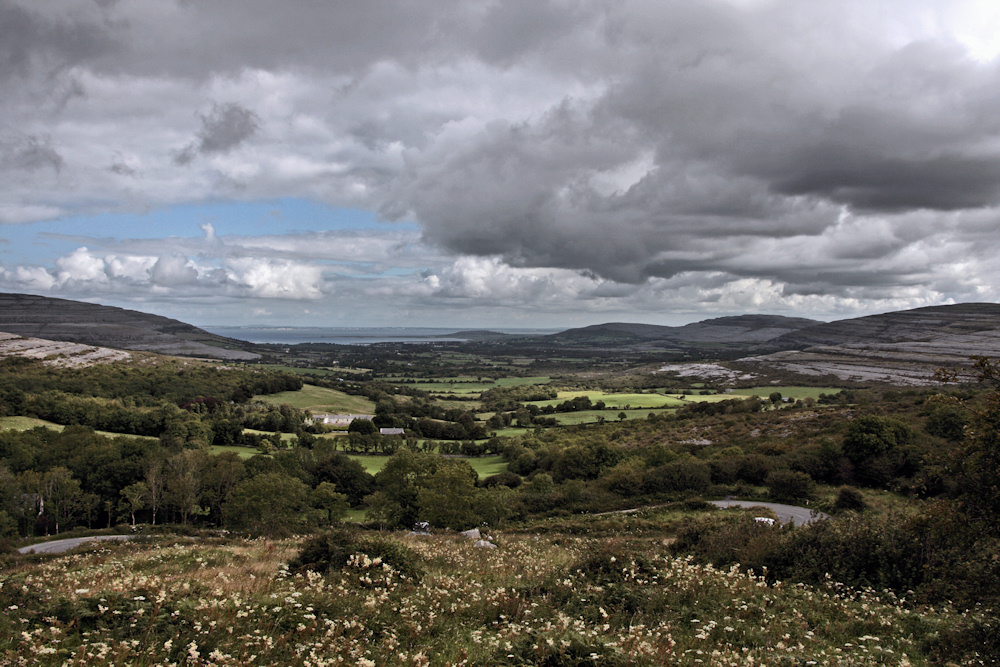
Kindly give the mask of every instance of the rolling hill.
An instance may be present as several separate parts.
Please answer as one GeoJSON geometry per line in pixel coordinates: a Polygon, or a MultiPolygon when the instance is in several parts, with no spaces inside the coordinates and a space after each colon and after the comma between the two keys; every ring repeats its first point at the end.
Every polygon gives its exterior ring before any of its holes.
{"type": "Polygon", "coordinates": [[[188,324],[165,317],[114,307],[35,295],[0,293],[0,331],[20,336],[125,350],[148,351],[172,355],[203,357],[227,360],[248,360],[258,358],[257,354],[250,352],[248,344],[213,334],[188,324]]]}
{"type": "Polygon", "coordinates": [[[764,342],[818,324],[817,320],[770,315],[743,315],[710,319],[677,327],[629,323],[610,323],[572,329],[549,336],[554,340],[567,343],[586,344],[655,345],[653,344],[692,346],[720,344],[741,346],[764,342]]]}

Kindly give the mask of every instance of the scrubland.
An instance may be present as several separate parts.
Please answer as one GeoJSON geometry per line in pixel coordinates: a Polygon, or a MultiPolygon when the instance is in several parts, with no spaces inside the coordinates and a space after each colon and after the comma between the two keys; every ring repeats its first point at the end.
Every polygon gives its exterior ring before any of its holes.
{"type": "Polygon", "coordinates": [[[358,539],[345,564],[324,569],[296,563],[302,540],[156,537],[146,542],[94,546],[63,557],[33,557],[7,563],[0,580],[0,654],[5,664],[370,665],[566,665],[858,665],[989,664],[989,658],[968,650],[970,635],[984,631],[981,615],[944,606],[919,607],[888,591],[850,590],[832,582],[817,587],[770,581],[761,573],[743,572],[736,566],[720,569],[672,554],[662,541],[622,536],[613,539],[495,534],[496,549],[477,548],[467,538],[442,535],[408,537],[401,533],[358,539]]]}

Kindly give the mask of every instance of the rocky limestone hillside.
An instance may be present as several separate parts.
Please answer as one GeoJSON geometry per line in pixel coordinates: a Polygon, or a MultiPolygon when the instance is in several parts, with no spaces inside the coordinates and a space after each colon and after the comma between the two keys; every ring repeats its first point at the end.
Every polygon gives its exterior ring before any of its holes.
{"type": "Polygon", "coordinates": [[[91,346],[78,343],[48,340],[30,337],[24,337],[0,331],[0,357],[10,356],[42,360],[45,365],[72,368],[91,366],[97,364],[110,363],[130,360],[132,355],[128,352],[108,348],[91,346]]]}
{"type": "Polygon", "coordinates": [[[972,303],[922,308],[825,323],[786,334],[766,343],[772,353],[740,360],[748,364],[766,365],[776,369],[806,375],[830,375],[841,379],[865,382],[884,381],[895,384],[928,385],[936,382],[934,374],[940,368],[959,369],[969,366],[972,355],[1000,357],[1000,304],[972,303]]]}
{"type": "Polygon", "coordinates": [[[165,317],[114,307],[26,294],[0,293],[0,331],[21,336],[123,350],[148,351],[171,355],[203,357],[227,360],[251,360],[260,356],[246,349],[246,343],[212,334],[196,327],[165,317]]]}

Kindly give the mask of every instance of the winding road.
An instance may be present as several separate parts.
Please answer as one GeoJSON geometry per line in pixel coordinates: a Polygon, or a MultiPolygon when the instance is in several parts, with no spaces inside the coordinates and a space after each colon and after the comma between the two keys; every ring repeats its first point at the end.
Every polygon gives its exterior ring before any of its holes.
{"type": "Polygon", "coordinates": [[[830,518],[828,514],[803,507],[768,502],[756,501],[722,500],[708,502],[721,508],[738,507],[747,508],[760,507],[768,509],[774,512],[781,523],[790,523],[794,525],[804,525],[820,520],[830,518]]]}
{"type": "Polygon", "coordinates": [[[128,535],[98,535],[56,540],[39,543],[19,548],[18,552],[22,554],[36,553],[37,554],[54,554],[63,553],[75,548],[88,541],[117,540],[125,540],[130,539],[134,536],[128,535]]]}

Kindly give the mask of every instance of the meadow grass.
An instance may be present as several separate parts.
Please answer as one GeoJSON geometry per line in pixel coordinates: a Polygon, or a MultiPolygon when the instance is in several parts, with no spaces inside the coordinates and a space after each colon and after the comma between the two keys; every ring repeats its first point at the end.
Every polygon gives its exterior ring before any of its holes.
{"type": "Polygon", "coordinates": [[[209,454],[216,455],[228,452],[236,453],[241,459],[248,459],[256,455],[263,454],[260,450],[256,448],[237,446],[231,446],[213,445],[209,447],[209,454]]]}
{"type": "MultiPolygon", "coordinates": [[[[285,443],[290,443],[297,440],[297,436],[292,433],[287,433],[279,432],[281,441],[285,443]]],[[[269,436],[275,432],[254,429],[245,428],[242,432],[258,435],[269,436]]]]}
{"type": "MultiPolygon", "coordinates": [[[[506,470],[507,464],[501,456],[484,456],[482,457],[455,457],[456,460],[467,461],[482,479],[506,470]]],[[[360,463],[369,474],[376,475],[385,465],[390,457],[383,455],[346,454],[352,459],[360,463]]]]}
{"type": "MultiPolygon", "coordinates": [[[[67,427],[63,425],[41,419],[19,416],[10,416],[8,417],[0,417],[0,431],[5,430],[14,430],[23,431],[35,428],[42,427],[61,432],[67,427]]],[[[101,435],[112,438],[126,437],[133,438],[138,438],[148,440],[156,440],[159,438],[154,437],[95,430],[94,432],[101,435]]]]}
{"type": "Polygon", "coordinates": [[[422,378],[418,377],[400,378],[397,382],[404,379],[409,380],[404,385],[433,393],[472,394],[479,394],[490,389],[501,387],[530,386],[548,384],[552,379],[546,376],[522,377],[501,377],[494,380],[483,376],[479,377],[467,376],[453,376],[455,377],[431,378],[422,378]]]}
{"type": "Polygon", "coordinates": [[[35,418],[19,416],[8,416],[6,417],[0,417],[0,430],[11,430],[24,431],[39,427],[43,427],[61,431],[66,427],[44,420],[35,418]]]}
{"type": "Polygon", "coordinates": [[[599,539],[562,535],[516,535],[493,532],[496,549],[476,548],[470,540],[450,534],[406,538],[402,533],[373,535],[406,563],[410,576],[360,548],[345,564],[329,571],[289,570],[302,540],[157,538],[141,543],[93,544],[63,557],[17,557],[0,572],[0,663],[51,665],[164,664],[263,665],[562,665],[878,665],[979,664],[961,634],[984,626],[979,612],[913,607],[881,591],[849,590],[832,583],[819,588],[775,582],[731,568],[722,570],[670,555],[661,538],[641,539],[626,535],[599,539]]]}
{"type": "MultiPolygon", "coordinates": [[[[539,407],[556,406],[568,400],[585,396],[589,398],[592,403],[603,401],[608,409],[620,409],[627,405],[633,408],[649,408],[676,407],[684,404],[682,400],[672,396],[660,394],[616,393],[608,393],[600,391],[559,391],[556,399],[528,402],[539,407]]],[[[710,396],[702,397],[686,397],[691,400],[696,400],[700,398],[714,398],[710,396]]]]}
{"type": "Polygon", "coordinates": [[[375,404],[365,397],[352,395],[332,389],[306,384],[299,390],[254,397],[268,403],[276,405],[287,404],[293,407],[314,412],[323,412],[339,414],[374,414],[375,404]]]}
{"type": "Polygon", "coordinates": [[[576,425],[590,423],[598,423],[602,417],[607,422],[619,422],[618,414],[624,411],[627,420],[646,419],[650,413],[657,415],[672,412],[672,409],[649,408],[622,410],[614,407],[613,409],[580,411],[563,413],[556,413],[548,416],[554,417],[562,425],[576,425]]]}

